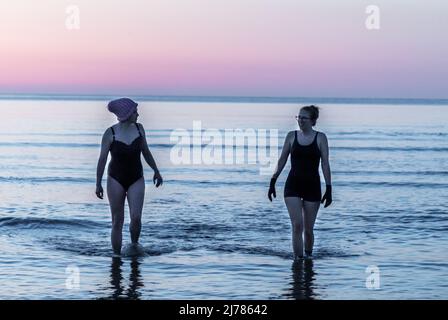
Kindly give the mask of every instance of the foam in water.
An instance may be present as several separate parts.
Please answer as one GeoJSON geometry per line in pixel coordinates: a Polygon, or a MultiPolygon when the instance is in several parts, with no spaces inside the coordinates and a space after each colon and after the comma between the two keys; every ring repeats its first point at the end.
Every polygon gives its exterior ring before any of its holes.
{"type": "Polygon", "coordinates": [[[137,244],[130,243],[130,244],[125,245],[122,249],[122,256],[125,257],[145,256],[145,251],[143,246],[137,243],[137,244]]]}

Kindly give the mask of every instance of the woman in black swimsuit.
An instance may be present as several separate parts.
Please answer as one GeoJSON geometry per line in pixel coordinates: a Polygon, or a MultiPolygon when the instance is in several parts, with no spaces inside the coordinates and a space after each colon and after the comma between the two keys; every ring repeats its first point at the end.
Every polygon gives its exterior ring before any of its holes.
{"type": "Polygon", "coordinates": [[[303,246],[307,256],[311,258],[314,241],[314,236],[313,229],[320,203],[326,201],[324,208],[328,207],[332,201],[331,174],[329,162],[328,142],[325,133],[315,131],[312,127],[314,126],[319,115],[319,109],[312,105],[301,108],[299,114],[296,118],[300,127],[300,131],[291,131],[287,135],[277,167],[271,179],[268,195],[269,200],[272,201],[272,195],[276,198],[275,182],[282,171],[287,161],[289,155],[291,154],[291,169],[285,184],[284,193],[285,202],[290,216],[292,227],[292,241],[295,260],[303,257],[303,246]],[[321,193],[320,178],[318,169],[320,160],[323,174],[326,184],[326,192],[321,199],[321,193]],[[302,236],[303,232],[304,235],[305,245],[302,236]]]}
{"type": "Polygon", "coordinates": [[[150,151],[146,140],[145,131],[142,125],[136,122],[138,117],[137,103],[127,97],[111,101],[108,105],[108,109],[116,115],[119,122],[106,130],[102,138],[101,149],[97,167],[97,175],[96,194],[98,198],[103,199],[103,189],[101,183],[109,151],[112,157],[108,169],[107,190],[112,218],[111,244],[115,254],[121,254],[122,238],[122,229],[124,221],[124,207],[126,197],[128,201],[130,214],[130,231],[132,244],[136,245],[140,236],[141,226],[141,219],[145,190],[145,184],[143,174],[143,169],[140,157],[142,153],[148,165],[154,170],[153,182],[159,187],[163,182],[162,178],[150,151]]]}

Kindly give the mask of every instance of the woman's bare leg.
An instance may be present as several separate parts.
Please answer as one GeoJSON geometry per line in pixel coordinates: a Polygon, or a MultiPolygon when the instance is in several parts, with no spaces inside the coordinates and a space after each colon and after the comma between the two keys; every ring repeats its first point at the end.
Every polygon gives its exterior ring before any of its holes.
{"type": "Polygon", "coordinates": [[[119,182],[112,177],[108,176],[107,181],[107,193],[109,201],[112,219],[111,241],[113,250],[115,254],[121,254],[122,238],[122,229],[124,221],[124,206],[126,193],[124,189],[119,182]]]}
{"type": "Polygon", "coordinates": [[[310,255],[312,253],[314,242],[314,226],[319,208],[320,206],[320,202],[303,201],[303,208],[304,226],[305,230],[304,231],[305,249],[306,253],[310,255]]]}
{"type": "Polygon", "coordinates": [[[292,228],[292,242],[294,254],[295,259],[303,256],[303,238],[302,236],[303,232],[302,199],[295,197],[287,197],[284,198],[289,214],[291,220],[292,228]]]}
{"type": "Polygon", "coordinates": [[[139,243],[138,242],[141,230],[141,219],[144,200],[145,192],[145,184],[143,176],[137,181],[130,186],[127,193],[127,198],[130,210],[130,228],[131,240],[133,244],[139,243]]]}

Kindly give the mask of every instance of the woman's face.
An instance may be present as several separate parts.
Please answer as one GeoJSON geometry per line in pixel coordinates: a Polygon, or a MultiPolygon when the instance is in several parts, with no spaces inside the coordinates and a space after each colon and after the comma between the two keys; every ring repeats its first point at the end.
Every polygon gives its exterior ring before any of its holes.
{"type": "Polygon", "coordinates": [[[296,118],[298,122],[299,126],[301,130],[306,129],[311,129],[313,125],[313,121],[309,113],[310,112],[308,112],[304,110],[300,110],[299,114],[296,118]]]}
{"type": "Polygon", "coordinates": [[[131,116],[130,116],[129,120],[132,122],[137,122],[137,119],[139,115],[137,110],[137,108],[131,116]]]}

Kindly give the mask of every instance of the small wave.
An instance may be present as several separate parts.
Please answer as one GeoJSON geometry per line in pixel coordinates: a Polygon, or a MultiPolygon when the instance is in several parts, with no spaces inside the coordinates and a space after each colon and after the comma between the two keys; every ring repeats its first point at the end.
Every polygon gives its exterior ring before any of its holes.
{"type": "MultiPolygon", "coordinates": [[[[227,179],[226,181],[220,180],[202,180],[180,179],[164,179],[165,185],[180,185],[204,187],[232,187],[239,188],[243,186],[262,187],[270,185],[268,180],[237,180],[227,179]]],[[[335,181],[334,186],[351,187],[401,187],[424,188],[448,188],[448,184],[444,183],[422,182],[403,181],[399,182],[381,181],[335,181]]],[[[47,183],[82,184],[95,184],[94,178],[52,177],[0,177],[0,182],[13,183],[28,183],[32,184],[47,183]]],[[[420,175],[435,176],[435,175],[446,176],[447,172],[440,172],[420,173],[420,175]]],[[[346,171],[337,173],[339,174],[352,175],[368,173],[363,171],[359,172],[346,171]]],[[[162,203],[176,203],[175,199],[169,200],[156,200],[162,203]]],[[[419,173],[404,173],[398,172],[397,175],[419,175],[419,173]]],[[[280,185],[284,185],[284,181],[280,181],[280,185]]],[[[376,174],[372,173],[373,177],[376,174]]]]}
{"type": "Polygon", "coordinates": [[[448,188],[448,184],[444,183],[419,182],[409,182],[405,181],[401,182],[388,182],[384,181],[376,182],[371,182],[349,181],[340,181],[333,184],[337,186],[350,187],[397,187],[401,188],[405,187],[418,188],[425,188],[444,189],[448,188]]]}
{"type": "Polygon", "coordinates": [[[379,132],[379,134],[387,135],[388,136],[394,136],[405,137],[403,136],[410,137],[444,137],[448,136],[448,133],[446,132],[420,132],[416,131],[418,132],[379,132]]]}
{"type": "Polygon", "coordinates": [[[313,258],[320,258],[318,259],[327,258],[350,258],[357,257],[361,256],[361,254],[352,252],[346,252],[346,251],[334,248],[316,248],[313,252],[313,258]]]}
{"type": "Polygon", "coordinates": [[[394,137],[419,137],[423,136],[436,137],[444,137],[448,136],[448,132],[418,132],[412,131],[414,132],[392,131],[346,131],[348,132],[340,131],[334,132],[328,132],[329,139],[335,139],[330,136],[349,136],[352,140],[353,136],[364,136],[370,136],[364,138],[368,139],[374,139],[379,136],[394,137]]]}
{"type": "MultiPolygon", "coordinates": [[[[367,181],[338,181],[333,183],[335,186],[352,187],[398,187],[428,188],[448,188],[448,184],[444,183],[420,182],[415,182],[407,181],[399,182],[377,181],[373,182],[367,181]]],[[[243,186],[257,186],[262,187],[268,185],[270,181],[260,181],[248,180],[244,181],[238,180],[218,181],[214,180],[187,180],[168,180],[172,183],[180,185],[200,186],[202,185],[212,187],[228,186],[232,186],[236,188],[243,186]]],[[[280,182],[281,185],[284,185],[284,182],[280,182]]]]}
{"type": "Polygon", "coordinates": [[[345,136],[346,135],[350,136],[355,135],[364,135],[369,134],[367,135],[375,134],[369,131],[338,131],[336,132],[329,132],[326,134],[331,135],[341,135],[345,136]]]}
{"type": "MultiPolygon", "coordinates": [[[[448,147],[380,147],[376,146],[372,147],[366,146],[368,147],[358,146],[354,147],[348,146],[332,146],[330,150],[341,151],[364,152],[448,152],[448,147]]],[[[250,146],[246,144],[232,144],[228,145],[222,144],[200,144],[202,145],[186,144],[160,143],[148,144],[149,148],[165,149],[171,149],[175,147],[182,149],[203,149],[207,147],[211,149],[218,149],[231,148],[235,149],[234,152],[244,150],[244,152],[256,152],[258,148],[256,145],[250,146]]],[[[30,142],[0,142],[0,147],[19,147],[24,148],[28,147],[47,148],[100,148],[100,144],[96,143],[64,143],[30,142]]],[[[275,146],[279,152],[282,148],[282,145],[275,146]]],[[[268,150],[271,147],[267,146],[268,150]]]]}
{"type": "MultiPolygon", "coordinates": [[[[358,146],[354,147],[344,146],[334,146],[329,148],[332,150],[343,151],[364,152],[368,151],[373,152],[377,152],[381,151],[388,152],[447,152],[448,148],[444,147],[375,147],[366,147],[358,146]]],[[[157,144],[151,144],[148,146],[155,148],[170,149],[175,146],[182,149],[187,148],[191,149],[198,148],[202,149],[206,147],[217,149],[216,148],[232,147],[236,150],[252,151],[256,152],[257,148],[256,146],[240,145],[231,145],[227,146],[219,144],[215,145],[202,144],[196,146],[192,144],[180,144],[176,145],[174,144],[161,143],[157,144]]],[[[282,148],[282,144],[276,147],[280,151],[282,148]]]]}
{"type": "Polygon", "coordinates": [[[99,148],[101,144],[95,143],[65,143],[45,142],[0,142],[0,147],[35,147],[58,148],[99,148]]]}
{"type": "MultiPolygon", "coordinates": [[[[44,244],[48,245],[54,249],[79,255],[101,257],[111,257],[114,255],[109,241],[96,240],[94,241],[82,240],[78,238],[57,236],[45,239],[44,244]]],[[[142,257],[147,256],[159,256],[165,254],[169,254],[177,251],[177,247],[159,246],[149,246],[141,245],[140,253],[137,255],[142,257]]],[[[124,258],[133,256],[137,256],[135,254],[129,253],[130,244],[123,244],[122,249],[122,257],[124,258]]]]}
{"type": "Polygon", "coordinates": [[[358,147],[360,146],[354,147],[339,147],[335,146],[337,147],[331,147],[330,149],[334,150],[343,151],[363,152],[367,151],[376,152],[382,151],[389,152],[447,152],[448,148],[444,147],[358,147]]]}
{"type": "Polygon", "coordinates": [[[158,239],[165,241],[172,239],[182,238],[187,239],[207,239],[212,238],[218,234],[226,234],[232,231],[235,228],[227,224],[217,223],[199,223],[191,221],[181,221],[177,222],[164,222],[163,225],[151,225],[145,232],[149,236],[156,234],[158,239]]]}
{"type": "MultiPolygon", "coordinates": [[[[45,142],[0,142],[0,147],[20,147],[24,148],[28,147],[49,148],[100,148],[100,143],[67,143],[45,142]]],[[[159,143],[156,143],[147,145],[151,148],[170,149],[175,146],[183,148],[204,148],[208,146],[210,147],[219,148],[223,147],[225,145],[210,145],[206,143],[200,145],[188,144],[159,143]]],[[[244,148],[245,150],[249,149],[247,145],[235,146],[233,147],[240,148],[244,148]]],[[[256,145],[249,148],[255,149],[256,145]]]]}
{"type": "Polygon", "coordinates": [[[79,255],[98,257],[108,257],[112,256],[112,250],[110,247],[106,248],[106,246],[102,247],[94,247],[90,246],[78,247],[73,243],[69,245],[54,245],[53,248],[57,250],[68,252],[79,255]]]}
{"type": "Polygon", "coordinates": [[[93,239],[86,240],[69,236],[59,236],[47,237],[42,240],[43,244],[53,249],[71,253],[79,255],[94,256],[108,257],[112,256],[112,249],[109,241],[105,240],[108,237],[104,236],[93,239]]]}
{"type": "Polygon", "coordinates": [[[0,227],[11,227],[29,229],[56,228],[54,227],[62,228],[66,229],[75,227],[78,228],[83,228],[87,229],[100,227],[102,228],[106,227],[104,223],[75,219],[53,219],[47,218],[23,217],[2,217],[0,220],[0,227]]]}
{"type": "Polygon", "coordinates": [[[146,255],[151,256],[158,256],[166,254],[169,254],[177,251],[178,250],[174,247],[168,248],[170,247],[147,247],[143,246],[144,251],[146,255]]]}
{"type": "MultiPolygon", "coordinates": [[[[0,177],[0,182],[19,183],[29,183],[33,184],[44,183],[63,183],[68,184],[73,183],[80,184],[84,183],[95,184],[95,178],[84,178],[62,177],[0,177]]],[[[184,179],[180,180],[172,179],[165,179],[164,182],[165,184],[170,183],[174,183],[180,185],[197,185],[220,186],[243,185],[262,185],[269,184],[269,181],[266,182],[262,181],[231,181],[233,180],[225,181],[203,180],[190,180],[184,179]]],[[[169,202],[176,202],[176,200],[166,200],[169,202]]]]}
{"type": "Polygon", "coordinates": [[[181,201],[173,198],[169,199],[164,199],[158,198],[160,199],[153,199],[150,201],[154,204],[160,204],[164,205],[165,204],[176,204],[181,203],[181,201]]]}
{"type": "Polygon", "coordinates": [[[440,228],[444,227],[443,225],[447,220],[446,214],[443,211],[438,214],[426,212],[427,213],[416,213],[414,212],[410,213],[405,210],[393,210],[389,211],[382,211],[381,214],[377,214],[369,213],[368,215],[350,214],[350,218],[354,221],[361,221],[369,224],[369,226],[387,224],[389,229],[391,230],[397,226],[403,227],[407,229],[411,229],[417,227],[421,230],[427,230],[433,225],[438,226],[435,228],[440,228]]]}
{"type": "Polygon", "coordinates": [[[188,185],[195,186],[193,185],[204,186],[216,187],[225,186],[231,186],[235,187],[248,186],[263,186],[268,185],[269,187],[269,181],[255,181],[249,180],[245,181],[233,180],[224,181],[208,180],[188,180],[184,179],[180,180],[176,180],[170,179],[171,180],[167,180],[167,181],[180,185],[188,185]]]}
{"type": "MultiPolygon", "coordinates": [[[[208,249],[222,252],[226,252],[230,253],[234,252],[239,253],[253,255],[262,255],[278,257],[284,259],[292,259],[294,254],[290,251],[285,251],[277,249],[266,247],[246,247],[238,245],[219,245],[221,246],[209,247],[208,249]]],[[[324,248],[315,248],[313,252],[313,259],[334,258],[344,258],[359,257],[361,254],[345,252],[341,250],[324,248]]]]}
{"type": "Polygon", "coordinates": [[[67,177],[0,177],[0,182],[19,183],[49,183],[47,182],[56,183],[91,183],[89,184],[95,183],[95,179],[67,177]]]}
{"type": "MultiPolygon", "coordinates": [[[[60,133],[56,132],[25,132],[0,132],[0,136],[13,136],[30,137],[28,136],[37,137],[41,136],[44,137],[71,137],[84,136],[97,137],[101,138],[104,132],[79,132],[75,133],[71,132],[64,132],[60,133]]],[[[147,136],[168,136],[176,129],[153,129],[147,128],[145,129],[147,136]]],[[[205,131],[205,129],[201,131],[205,131]]]]}
{"type": "Polygon", "coordinates": [[[189,233],[197,234],[201,233],[210,234],[214,234],[218,232],[226,232],[231,231],[231,227],[227,225],[223,224],[215,224],[195,223],[191,223],[181,226],[184,232],[189,233]]]}
{"type": "Polygon", "coordinates": [[[27,136],[25,137],[32,136],[48,136],[52,137],[69,136],[94,136],[101,137],[103,133],[91,133],[87,132],[73,133],[58,133],[38,132],[2,132],[1,131],[0,136],[27,136]]]}
{"type": "Polygon", "coordinates": [[[446,176],[448,175],[448,171],[379,171],[357,170],[351,170],[349,171],[334,171],[333,173],[336,175],[370,175],[374,176],[379,175],[389,176],[393,175],[408,176],[446,176]]]}
{"type": "Polygon", "coordinates": [[[213,246],[206,246],[206,249],[220,252],[231,253],[239,253],[253,255],[261,255],[278,257],[284,259],[292,259],[293,257],[292,252],[283,251],[270,248],[266,247],[247,247],[239,245],[217,245],[213,246]]]}

